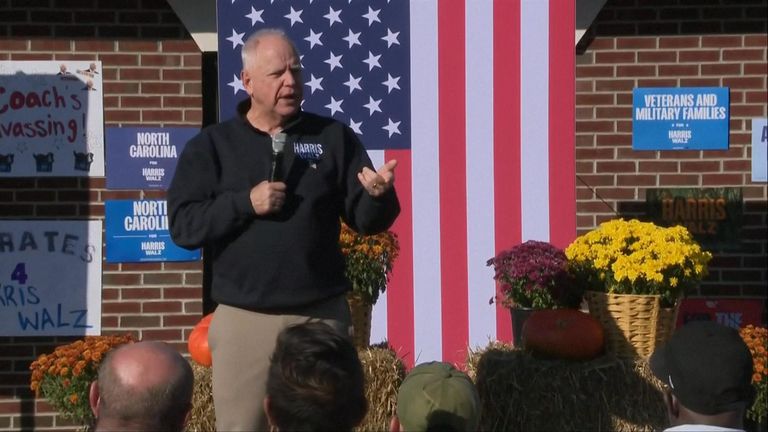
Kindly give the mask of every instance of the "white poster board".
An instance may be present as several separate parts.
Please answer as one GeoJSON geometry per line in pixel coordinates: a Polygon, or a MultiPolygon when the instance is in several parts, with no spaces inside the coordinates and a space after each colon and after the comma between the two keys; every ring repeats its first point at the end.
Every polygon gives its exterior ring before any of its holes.
{"type": "Polygon", "coordinates": [[[752,154],[752,174],[751,178],[752,182],[764,182],[768,181],[768,119],[764,118],[753,118],[751,123],[752,129],[752,154]]]}
{"type": "Polygon", "coordinates": [[[0,61],[0,177],[77,176],[104,176],[104,148],[103,87],[101,62],[71,61],[0,61]]]}
{"type": "Polygon", "coordinates": [[[98,335],[101,331],[102,237],[102,221],[87,221],[1,220],[0,225],[0,301],[0,336],[98,335]]]}

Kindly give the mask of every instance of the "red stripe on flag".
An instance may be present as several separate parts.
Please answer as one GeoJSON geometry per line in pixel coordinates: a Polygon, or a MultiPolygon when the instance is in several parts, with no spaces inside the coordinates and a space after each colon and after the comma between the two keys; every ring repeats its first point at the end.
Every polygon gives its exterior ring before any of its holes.
{"type": "Polygon", "coordinates": [[[456,363],[463,362],[468,339],[467,270],[466,152],[465,85],[465,15],[464,2],[438,2],[438,71],[439,153],[441,255],[443,360],[456,363]]]}
{"type": "MultiPolygon", "coordinates": [[[[520,1],[495,1],[494,6],[494,153],[495,250],[498,252],[519,243],[521,239],[520,123],[520,1]]],[[[496,327],[497,339],[501,341],[512,341],[511,321],[508,310],[497,303],[496,314],[496,327]]]]}
{"type": "Polygon", "coordinates": [[[575,29],[575,10],[574,1],[551,2],[549,7],[549,146],[550,242],[557,246],[564,248],[575,238],[576,230],[575,161],[575,151],[574,147],[575,125],[574,109],[575,103],[575,58],[573,40],[575,29]]]}
{"type": "Polygon", "coordinates": [[[389,283],[389,289],[387,293],[387,328],[388,342],[409,367],[413,365],[414,359],[414,301],[413,258],[412,169],[411,150],[385,150],[385,162],[395,158],[398,162],[396,170],[396,188],[401,207],[401,212],[391,229],[397,234],[401,252],[395,262],[389,283]]]}

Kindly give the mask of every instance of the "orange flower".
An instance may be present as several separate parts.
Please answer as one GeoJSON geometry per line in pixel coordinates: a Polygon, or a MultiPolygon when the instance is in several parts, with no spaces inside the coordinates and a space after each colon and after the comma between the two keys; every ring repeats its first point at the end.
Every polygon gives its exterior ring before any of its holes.
{"type": "Polygon", "coordinates": [[[79,399],[78,395],[74,393],[69,396],[69,400],[71,404],[76,404],[79,399]]]}

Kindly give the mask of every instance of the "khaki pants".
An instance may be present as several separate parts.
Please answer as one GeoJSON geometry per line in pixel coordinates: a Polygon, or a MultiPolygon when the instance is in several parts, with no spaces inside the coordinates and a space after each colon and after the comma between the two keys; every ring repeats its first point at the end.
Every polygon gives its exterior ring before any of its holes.
{"type": "Polygon", "coordinates": [[[268,424],[263,408],[270,357],[275,347],[277,335],[288,326],[316,319],[327,323],[343,334],[351,335],[351,320],[346,297],[342,295],[304,308],[294,310],[289,314],[278,315],[259,313],[223,305],[217,307],[209,329],[209,343],[213,358],[212,374],[213,394],[216,418],[216,427],[218,431],[253,431],[268,430],[268,424]]]}

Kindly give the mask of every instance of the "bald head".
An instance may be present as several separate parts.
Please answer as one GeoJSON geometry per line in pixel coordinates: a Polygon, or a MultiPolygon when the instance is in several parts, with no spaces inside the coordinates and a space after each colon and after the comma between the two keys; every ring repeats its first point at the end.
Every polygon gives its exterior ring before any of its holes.
{"type": "Polygon", "coordinates": [[[171,431],[182,430],[187,412],[191,406],[193,375],[190,365],[177,351],[164,343],[148,341],[124,345],[110,352],[99,369],[97,386],[92,388],[91,403],[97,418],[96,431],[130,426],[139,430],[158,430],[171,431]]]}

